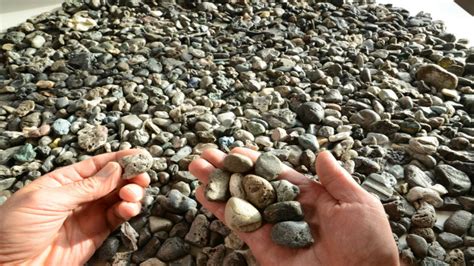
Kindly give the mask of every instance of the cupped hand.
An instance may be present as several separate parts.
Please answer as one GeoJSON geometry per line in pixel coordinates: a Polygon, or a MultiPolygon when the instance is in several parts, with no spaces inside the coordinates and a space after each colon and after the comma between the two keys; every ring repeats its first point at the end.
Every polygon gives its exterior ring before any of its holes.
{"type": "Polygon", "coordinates": [[[117,162],[121,157],[138,153],[140,150],[127,150],[118,152],[100,155],[54,171],[38,178],[12,195],[0,208],[0,264],[51,265],[82,265],[90,258],[110,233],[122,223],[138,214],[141,208],[140,200],[144,195],[144,187],[149,185],[150,179],[147,174],[141,174],[127,181],[121,179],[122,169],[117,162]]]}
{"type": "MultiPolygon", "coordinates": [[[[349,174],[337,162],[330,152],[319,152],[316,163],[316,168],[319,179],[319,183],[286,166],[279,178],[286,179],[299,187],[301,192],[297,199],[302,205],[306,221],[310,225],[315,242],[312,246],[307,248],[293,249],[277,245],[270,240],[271,225],[267,224],[252,233],[238,233],[239,237],[245,241],[258,261],[263,265],[395,265],[399,265],[398,251],[388,221],[381,202],[360,187],[349,174]]],[[[205,208],[209,209],[217,217],[224,222],[224,203],[208,201],[204,195],[203,188],[207,183],[209,174],[217,168],[222,168],[226,154],[218,150],[213,149],[204,151],[200,158],[193,161],[189,168],[192,174],[196,176],[203,184],[196,193],[197,198],[205,208]]],[[[243,148],[235,148],[231,152],[245,155],[255,161],[261,153],[243,148]]]]}

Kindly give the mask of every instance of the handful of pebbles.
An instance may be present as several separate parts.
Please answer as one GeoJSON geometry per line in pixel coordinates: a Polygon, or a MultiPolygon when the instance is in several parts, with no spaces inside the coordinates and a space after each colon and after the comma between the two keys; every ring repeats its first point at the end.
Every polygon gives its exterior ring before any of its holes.
{"type": "Polygon", "coordinates": [[[237,154],[228,154],[224,160],[224,169],[216,169],[209,177],[209,182],[205,191],[207,200],[226,202],[225,211],[225,222],[233,231],[252,232],[263,226],[264,222],[274,224],[271,231],[271,239],[276,243],[283,246],[294,248],[301,248],[309,246],[314,243],[309,225],[304,220],[304,214],[300,203],[295,200],[300,191],[298,187],[286,180],[276,180],[283,170],[281,161],[274,155],[270,153],[263,153],[255,163],[245,155],[237,154]]]}

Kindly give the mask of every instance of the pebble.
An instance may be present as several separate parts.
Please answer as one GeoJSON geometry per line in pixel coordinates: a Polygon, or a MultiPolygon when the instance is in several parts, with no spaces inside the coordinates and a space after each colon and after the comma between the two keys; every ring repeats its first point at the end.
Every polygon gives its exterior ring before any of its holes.
{"type": "Polygon", "coordinates": [[[256,175],[260,176],[270,181],[275,179],[281,174],[283,170],[283,166],[280,160],[274,155],[270,153],[262,153],[258,158],[255,164],[255,171],[256,175]]]}
{"type": "Polygon", "coordinates": [[[459,210],[450,215],[444,224],[444,231],[447,232],[455,234],[459,236],[465,235],[471,225],[472,219],[472,215],[469,211],[459,210]]]}
{"type": "Polygon", "coordinates": [[[209,222],[206,217],[202,214],[198,214],[195,218],[189,230],[184,239],[187,242],[195,246],[201,247],[205,247],[208,243],[209,239],[209,233],[210,233],[208,228],[210,223],[209,222]]]}
{"type": "Polygon", "coordinates": [[[279,202],[292,201],[296,199],[300,192],[300,191],[299,187],[286,180],[279,180],[275,181],[271,181],[271,183],[275,191],[277,200],[279,202]]]}
{"type": "Polygon", "coordinates": [[[437,138],[433,137],[418,137],[416,138],[411,138],[409,142],[410,148],[413,152],[428,155],[434,154],[439,146],[439,142],[437,138]]]}
{"type": "Polygon", "coordinates": [[[185,255],[189,252],[190,248],[191,247],[180,238],[178,237],[172,237],[167,239],[166,239],[159,249],[156,255],[159,259],[165,262],[169,262],[170,261],[175,260],[185,255]]]}
{"type": "Polygon", "coordinates": [[[276,223],[284,221],[299,221],[304,218],[303,211],[301,205],[298,201],[285,201],[283,202],[278,202],[270,205],[264,209],[263,214],[263,219],[267,222],[272,223],[276,223]]]}
{"type": "Polygon", "coordinates": [[[122,176],[123,179],[130,179],[142,173],[144,173],[151,169],[153,162],[153,158],[149,152],[145,150],[141,150],[138,154],[126,156],[122,157],[119,161],[119,163],[124,169],[122,176]]]}
{"type": "Polygon", "coordinates": [[[242,185],[244,189],[247,201],[251,202],[253,205],[259,209],[263,209],[274,202],[275,202],[276,198],[275,191],[269,181],[259,176],[255,175],[246,175],[242,180],[242,185]]]}
{"type": "Polygon", "coordinates": [[[412,202],[420,200],[424,201],[432,205],[437,208],[442,207],[444,202],[443,201],[443,200],[437,192],[432,189],[428,188],[420,187],[412,187],[406,197],[408,201],[412,202]]]}
{"type": "Polygon", "coordinates": [[[215,169],[209,176],[209,180],[205,190],[205,195],[208,200],[215,201],[226,201],[229,197],[229,191],[230,173],[220,169],[215,169]]]}
{"type": "Polygon", "coordinates": [[[142,126],[143,122],[137,115],[130,114],[121,118],[121,121],[126,127],[127,128],[131,130],[138,129],[142,126]]]}
{"type": "Polygon", "coordinates": [[[439,66],[434,64],[427,64],[419,67],[416,73],[416,79],[425,81],[429,85],[433,86],[439,90],[446,88],[447,89],[455,89],[458,85],[458,77],[439,66]]]}
{"type": "Polygon", "coordinates": [[[448,250],[459,247],[463,244],[463,239],[460,237],[454,234],[447,232],[443,232],[438,235],[437,240],[441,245],[443,247],[448,250]]]}
{"type": "Polygon", "coordinates": [[[428,176],[418,167],[414,165],[407,165],[404,169],[404,175],[405,179],[410,187],[414,187],[418,186],[426,188],[431,187],[433,184],[433,180],[428,176]]]}
{"type": "Polygon", "coordinates": [[[68,120],[62,119],[56,119],[52,125],[53,131],[58,135],[66,135],[68,134],[70,130],[71,124],[68,120]]]}
{"type": "Polygon", "coordinates": [[[225,217],[226,225],[230,227],[233,230],[241,232],[251,232],[261,227],[262,223],[262,217],[260,213],[253,205],[243,199],[232,197],[227,201],[225,208],[225,217]]]}
{"type": "Polygon", "coordinates": [[[321,106],[321,105],[315,102],[307,102],[299,106],[296,112],[298,116],[298,117],[303,123],[308,124],[320,124],[324,118],[324,110],[321,106]]]}
{"type": "Polygon", "coordinates": [[[242,182],[244,175],[239,173],[235,173],[231,175],[229,183],[229,190],[231,197],[235,197],[243,199],[247,198],[246,197],[245,191],[242,182]]]}
{"type": "Polygon", "coordinates": [[[471,188],[471,181],[467,175],[463,172],[449,165],[439,165],[435,167],[435,175],[438,181],[448,189],[449,195],[453,196],[457,196],[462,195],[469,191],[471,188]]]}
{"type": "Polygon", "coordinates": [[[313,244],[314,242],[309,225],[305,222],[301,221],[285,221],[274,224],[271,231],[271,237],[273,241],[279,245],[292,248],[301,248],[306,247],[313,244]]]}
{"type": "Polygon", "coordinates": [[[409,234],[406,238],[407,243],[411,250],[413,251],[414,255],[418,257],[419,258],[425,258],[428,252],[428,244],[425,239],[417,235],[413,234],[409,234]]]}
{"type": "Polygon", "coordinates": [[[28,143],[26,144],[17,150],[17,151],[13,156],[13,158],[17,161],[22,163],[26,162],[30,162],[34,160],[37,154],[34,149],[33,145],[32,145],[28,143]]]}
{"type": "Polygon", "coordinates": [[[311,151],[315,152],[319,150],[319,143],[316,137],[317,136],[315,136],[311,134],[304,134],[300,136],[299,135],[298,142],[302,148],[311,150],[311,151]]]}
{"type": "Polygon", "coordinates": [[[168,210],[175,213],[184,213],[189,210],[197,207],[197,205],[196,201],[184,195],[179,191],[175,189],[171,189],[168,194],[168,195],[163,203],[163,207],[168,210]]]}
{"type": "Polygon", "coordinates": [[[36,35],[31,41],[31,46],[34,48],[39,48],[43,47],[44,43],[45,45],[46,40],[43,36],[39,35],[36,35]]]}
{"type": "Polygon", "coordinates": [[[158,232],[161,231],[168,231],[172,228],[173,224],[172,221],[169,220],[164,218],[152,216],[149,219],[149,228],[152,233],[158,232]]]}
{"type": "Polygon", "coordinates": [[[93,152],[101,147],[107,142],[108,132],[107,128],[98,124],[97,126],[92,126],[86,127],[78,131],[78,143],[80,147],[88,152],[93,152]]]}
{"type": "Polygon", "coordinates": [[[244,173],[248,172],[253,169],[254,165],[253,161],[248,157],[244,155],[238,154],[228,154],[224,159],[223,165],[225,170],[234,173],[244,173]]]}

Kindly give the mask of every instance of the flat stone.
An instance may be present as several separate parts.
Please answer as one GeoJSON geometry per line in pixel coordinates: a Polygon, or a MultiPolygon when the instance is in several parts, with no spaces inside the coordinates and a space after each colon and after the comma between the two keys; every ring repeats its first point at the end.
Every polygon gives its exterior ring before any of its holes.
{"type": "Polygon", "coordinates": [[[441,245],[443,247],[448,250],[462,246],[463,242],[463,239],[460,237],[454,234],[447,232],[443,232],[438,235],[437,240],[441,245]]]}
{"type": "Polygon", "coordinates": [[[228,154],[224,159],[223,165],[225,170],[234,173],[245,173],[253,169],[254,164],[252,160],[248,157],[244,155],[238,154],[228,154]]]}
{"type": "Polygon", "coordinates": [[[309,225],[303,221],[286,221],[277,223],[272,227],[271,234],[272,241],[279,245],[292,248],[301,248],[309,246],[313,244],[314,242],[309,225]]]}
{"type": "Polygon", "coordinates": [[[375,112],[375,111],[369,109],[365,109],[353,114],[350,118],[350,122],[354,124],[358,124],[364,128],[364,129],[368,129],[372,124],[380,120],[381,119],[380,115],[375,112]]]}
{"type": "Polygon", "coordinates": [[[276,195],[275,191],[270,182],[263,178],[259,176],[255,175],[245,175],[242,181],[242,184],[244,188],[246,196],[246,200],[250,202],[256,207],[260,209],[264,209],[269,205],[276,201],[276,195]]]}
{"type": "Polygon", "coordinates": [[[467,174],[449,165],[439,165],[435,167],[435,176],[438,181],[448,189],[449,195],[454,196],[458,196],[463,195],[468,192],[471,188],[471,181],[467,175],[467,174]]]}
{"type": "Polygon", "coordinates": [[[255,164],[255,171],[256,175],[260,176],[270,181],[275,179],[280,175],[283,170],[283,166],[280,160],[274,155],[270,153],[264,153],[260,155],[255,164]]]}
{"type": "Polygon", "coordinates": [[[164,218],[153,216],[152,215],[149,219],[149,228],[152,233],[153,233],[161,231],[168,231],[172,228],[173,224],[172,221],[169,220],[164,218]]]}
{"type": "Polygon", "coordinates": [[[282,202],[278,202],[270,205],[264,209],[263,213],[263,217],[265,221],[271,223],[275,223],[285,221],[298,221],[302,220],[304,216],[303,211],[301,205],[298,201],[286,201],[282,202]]]}
{"type": "Polygon", "coordinates": [[[421,266],[449,266],[449,264],[444,262],[444,261],[429,257],[425,257],[420,263],[421,266]]]}
{"type": "Polygon", "coordinates": [[[425,81],[429,85],[433,86],[439,90],[444,88],[449,89],[456,89],[458,82],[458,78],[453,74],[449,72],[443,68],[437,65],[433,64],[427,64],[429,65],[424,65],[419,68],[416,73],[416,79],[425,81]]]}
{"type": "Polygon", "coordinates": [[[418,186],[423,187],[429,187],[433,185],[433,180],[425,173],[418,167],[410,164],[405,167],[404,170],[405,181],[407,182],[410,187],[414,187],[418,186]]]}
{"type": "Polygon", "coordinates": [[[444,230],[451,233],[455,234],[459,236],[465,235],[471,225],[472,218],[472,214],[470,212],[462,210],[460,210],[451,214],[445,222],[444,225],[444,230]]]}
{"type": "Polygon", "coordinates": [[[121,122],[126,126],[126,128],[131,130],[138,129],[142,126],[143,122],[137,115],[131,114],[130,115],[124,116],[121,118],[121,122]]]}
{"type": "Polygon", "coordinates": [[[260,213],[253,205],[243,199],[232,197],[227,201],[225,208],[225,219],[227,226],[233,230],[243,232],[251,232],[261,227],[262,223],[262,217],[260,213]]]}
{"type": "Polygon", "coordinates": [[[224,201],[228,199],[229,195],[229,189],[230,173],[219,169],[215,169],[209,176],[209,181],[207,187],[206,185],[205,194],[207,199],[213,201],[224,201]]]}
{"type": "Polygon", "coordinates": [[[409,143],[410,147],[411,150],[416,153],[425,154],[430,155],[435,153],[439,145],[439,142],[437,138],[428,136],[426,137],[419,137],[410,139],[409,143]]]}
{"type": "Polygon", "coordinates": [[[315,136],[311,134],[304,134],[298,137],[298,142],[302,148],[311,150],[311,151],[315,152],[319,150],[319,144],[317,139],[316,136],[315,136]]]}
{"type": "Polygon", "coordinates": [[[429,188],[417,187],[412,187],[406,197],[406,199],[411,202],[414,202],[420,200],[424,201],[432,205],[437,208],[443,206],[443,200],[437,192],[429,188]]]}
{"type": "Polygon", "coordinates": [[[12,177],[13,178],[0,179],[0,191],[3,191],[8,189],[16,182],[16,178],[12,177]]]}

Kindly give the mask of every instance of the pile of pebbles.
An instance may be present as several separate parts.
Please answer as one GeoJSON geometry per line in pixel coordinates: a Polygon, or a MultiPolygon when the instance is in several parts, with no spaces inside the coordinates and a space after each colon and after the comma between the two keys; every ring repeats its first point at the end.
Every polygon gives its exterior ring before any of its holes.
{"type": "Polygon", "coordinates": [[[225,222],[230,229],[240,232],[252,232],[260,228],[264,222],[272,223],[271,238],[274,242],[280,245],[293,248],[300,248],[309,246],[314,242],[309,225],[303,220],[304,216],[301,204],[295,200],[299,193],[299,188],[295,185],[286,180],[275,180],[281,173],[283,168],[279,158],[270,153],[261,154],[255,163],[250,158],[240,154],[230,154],[225,157],[223,164],[223,169],[216,169],[209,175],[209,181],[205,191],[206,198],[211,201],[225,201],[225,222]]]}
{"type": "Polygon", "coordinates": [[[315,178],[314,161],[319,150],[329,150],[362,187],[379,197],[384,206],[403,260],[408,264],[441,265],[474,265],[474,229],[472,225],[474,162],[474,52],[467,41],[447,32],[443,23],[422,12],[413,16],[401,8],[358,1],[360,5],[350,4],[346,0],[314,1],[219,0],[215,2],[172,0],[66,0],[60,9],[37,16],[0,34],[0,204],[35,178],[55,169],[102,153],[138,147],[147,149],[154,160],[148,173],[152,181],[144,201],[142,214],[125,224],[108,238],[89,263],[160,265],[254,265],[255,261],[250,251],[232,230],[195,201],[194,194],[200,182],[188,172],[188,164],[207,148],[218,148],[225,152],[235,147],[245,147],[269,153],[310,178],[315,178]],[[449,218],[443,223],[439,211],[450,211],[449,218]]]}

